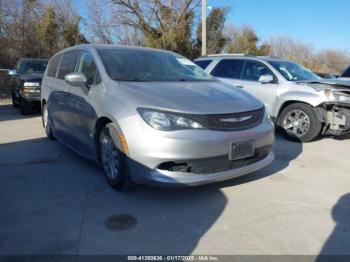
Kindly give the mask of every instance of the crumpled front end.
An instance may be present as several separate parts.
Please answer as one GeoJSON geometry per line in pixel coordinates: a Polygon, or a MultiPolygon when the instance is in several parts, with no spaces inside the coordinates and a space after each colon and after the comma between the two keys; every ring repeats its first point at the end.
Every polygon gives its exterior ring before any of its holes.
{"type": "Polygon", "coordinates": [[[324,127],[322,132],[323,134],[336,135],[336,136],[345,134],[350,133],[350,89],[345,88],[341,89],[337,88],[338,89],[328,89],[324,90],[324,94],[327,98],[328,101],[319,106],[319,111],[321,116],[324,123],[324,127]]]}
{"type": "Polygon", "coordinates": [[[324,111],[323,116],[324,114],[324,120],[325,126],[324,124],[323,134],[336,135],[336,136],[343,135],[349,133],[350,133],[350,104],[340,103],[334,103],[332,104],[326,103],[322,105],[322,107],[324,111]]]}

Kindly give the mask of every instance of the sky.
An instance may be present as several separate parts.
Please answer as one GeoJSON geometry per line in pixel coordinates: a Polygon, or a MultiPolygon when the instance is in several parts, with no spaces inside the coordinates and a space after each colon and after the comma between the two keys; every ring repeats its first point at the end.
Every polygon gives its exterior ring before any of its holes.
{"type": "Polygon", "coordinates": [[[317,49],[325,49],[330,48],[350,50],[350,0],[207,0],[207,5],[215,7],[220,6],[226,6],[230,8],[230,12],[228,16],[228,21],[235,25],[248,25],[252,26],[260,37],[264,39],[278,35],[288,35],[301,41],[311,44],[317,49]]]}
{"type": "MultiPolygon", "coordinates": [[[[350,0],[207,0],[207,6],[220,7],[224,6],[229,7],[230,11],[226,20],[236,26],[248,25],[254,28],[261,39],[267,39],[274,36],[281,35],[287,35],[306,43],[312,45],[317,49],[343,49],[350,50],[350,32],[349,28],[350,22],[350,0]]],[[[86,17],[85,0],[72,0],[82,17],[86,17]]]]}

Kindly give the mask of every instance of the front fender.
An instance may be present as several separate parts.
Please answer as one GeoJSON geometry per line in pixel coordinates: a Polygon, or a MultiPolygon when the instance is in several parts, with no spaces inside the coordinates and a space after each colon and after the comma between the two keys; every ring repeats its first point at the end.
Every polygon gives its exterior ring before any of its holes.
{"type": "Polygon", "coordinates": [[[299,102],[311,105],[311,106],[316,107],[325,102],[323,98],[318,95],[320,94],[314,93],[305,92],[297,91],[292,91],[294,92],[289,92],[280,96],[272,114],[273,117],[277,117],[285,103],[294,102],[299,102]]]}

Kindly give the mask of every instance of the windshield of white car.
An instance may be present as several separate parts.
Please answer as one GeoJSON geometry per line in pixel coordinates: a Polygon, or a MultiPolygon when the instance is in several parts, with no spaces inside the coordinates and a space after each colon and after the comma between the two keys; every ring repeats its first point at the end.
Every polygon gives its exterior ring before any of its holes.
{"type": "Polygon", "coordinates": [[[314,73],[308,69],[296,63],[289,61],[269,61],[270,64],[284,76],[286,80],[291,81],[299,82],[306,81],[319,81],[322,79],[314,73]]]}
{"type": "Polygon", "coordinates": [[[109,75],[111,79],[118,81],[135,81],[139,82],[164,81],[215,81],[215,79],[198,66],[186,58],[176,54],[150,50],[135,50],[113,49],[99,49],[98,51],[108,75],[109,75]]]}

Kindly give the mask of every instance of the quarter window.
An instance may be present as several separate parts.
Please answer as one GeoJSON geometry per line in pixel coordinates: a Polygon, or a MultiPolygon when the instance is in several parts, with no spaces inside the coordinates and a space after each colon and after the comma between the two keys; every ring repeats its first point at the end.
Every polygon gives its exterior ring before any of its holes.
{"type": "Polygon", "coordinates": [[[64,79],[65,75],[69,74],[73,72],[74,72],[75,67],[79,53],[79,51],[73,51],[63,54],[63,56],[62,61],[61,61],[58,74],[58,78],[60,79],[64,79]]]}
{"type": "Polygon", "coordinates": [[[272,75],[271,71],[263,64],[259,62],[251,61],[247,61],[243,70],[241,79],[242,78],[244,80],[254,81],[258,81],[261,76],[264,75],[272,75]]]}
{"type": "Polygon", "coordinates": [[[97,68],[93,58],[91,54],[86,52],[81,55],[81,56],[77,71],[78,72],[84,73],[85,76],[87,80],[87,84],[89,85],[96,84],[97,81],[99,80],[97,68]]]}
{"type": "Polygon", "coordinates": [[[219,62],[215,67],[211,73],[214,76],[219,77],[230,78],[239,79],[240,77],[242,66],[243,61],[238,59],[224,59],[219,62]]]}
{"type": "Polygon", "coordinates": [[[212,61],[213,60],[198,60],[193,62],[203,69],[207,68],[208,66],[212,61]]]}

